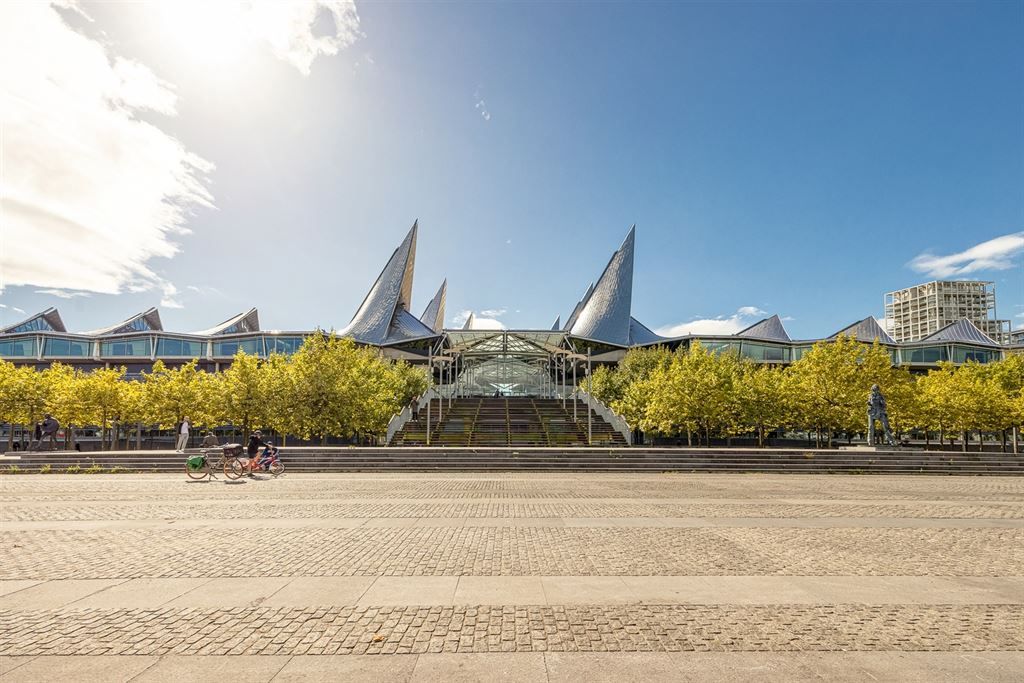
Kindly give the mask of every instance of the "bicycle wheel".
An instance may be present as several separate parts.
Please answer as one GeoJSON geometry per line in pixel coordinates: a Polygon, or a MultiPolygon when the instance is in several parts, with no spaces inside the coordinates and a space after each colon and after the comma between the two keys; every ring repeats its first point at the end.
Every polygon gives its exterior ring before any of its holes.
{"type": "Polygon", "coordinates": [[[270,466],[269,470],[272,475],[276,477],[284,472],[285,467],[281,461],[275,460],[270,466]]]}
{"type": "Polygon", "coordinates": [[[187,463],[185,466],[186,475],[193,480],[201,480],[211,476],[212,475],[212,471],[208,462],[204,462],[204,464],[201,468],[195,469],[191,468],[187,463]]]}
{"type": "Polygon", "coordinates": [[[245,472],[245,467],[238,458],[233,458],[224,464],[224,473],[226,478],[233,480],[239,479],[245,472]]]}

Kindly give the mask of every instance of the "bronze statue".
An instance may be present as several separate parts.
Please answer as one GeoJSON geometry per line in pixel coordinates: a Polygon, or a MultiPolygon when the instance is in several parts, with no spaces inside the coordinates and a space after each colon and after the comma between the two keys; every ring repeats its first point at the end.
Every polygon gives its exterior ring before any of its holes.
{"type": "Polygon", "coordinates": [[[896,445],[889,423],[888,417],[886,400],[882,394],[878,385],[874,384],[871,388],[871,392],[867,402],[868,408],[868,445],[872,446],[876,445],[875,436],[875,421],[880,421],[884,431],[884,437],[887,444],[892,446],[896,445]]]}

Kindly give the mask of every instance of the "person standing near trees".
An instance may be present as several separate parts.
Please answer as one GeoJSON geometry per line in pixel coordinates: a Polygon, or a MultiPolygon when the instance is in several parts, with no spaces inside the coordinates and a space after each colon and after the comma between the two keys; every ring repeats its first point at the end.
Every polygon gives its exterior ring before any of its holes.
{"type": "Polygon", "coordinates": [[[40,426],[41,436],[37,444],[38,449],[42,450],[42,443],[44,439],[49,439],[49,450],[55,450],[57,434],[60,426],[59,422],[49,414],[46,414],[44,420],[40,426]]]}
{"type": "Polygon", "coordinates": [[[176,449],[177,452],[182,452],[188,444],[190,429],[189,417],[185,416],[180,424],[178,431],[176,449]]]}

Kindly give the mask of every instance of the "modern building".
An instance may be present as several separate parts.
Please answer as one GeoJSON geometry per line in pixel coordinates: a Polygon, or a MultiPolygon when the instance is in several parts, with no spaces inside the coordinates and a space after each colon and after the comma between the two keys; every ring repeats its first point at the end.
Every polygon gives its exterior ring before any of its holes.
{"type": "MultiPolygon", "coordinates": [[[[414,224],[387,262],[347,326],[338,332],[393,358],[432,365],[437,382],[460,394],[552,395],[574,385],[573,376],[581,376],[586,363],[615,363],[631,348],[664,345],[675,349],[698,342],[715,350],[733,352],[759,363],[787,364],[799,359],[816,341],[829,341],[842,333],[867,343],[878,342],[888,350],[895,364],[925,371],[940,362],[994,362],[1015,347],[998,343],[978,325],[975,307],[964,305],[964,315],[934,329],[919,330],[913,339],[895,339],[870,315],[822,339],[793,340],[776,314],[732,335],[688,335],[670,338],[659,336],[632,315],[635,228],[631,228],[597,279],[590,285],[562,323],[560,316],[551,327],[510,330],[478,329],[472,316],[460,329],[444,328],[447,283],[443,281],[423,312],[417,316],[411,309],[418,224],[414,224]]],[[[157,359],[172,367],[196,358],[203,369],[216,370],[228,366],[238,350],[264,357],[295,352],[308,337],[323,331],[262,331],[255,307],[205,330],[187,333],[165,331],[155,307],[103,329],[77,333],[68,332],[58,310],[50,308],[14,325],[0,329],[0,358],[43,367],[57,361],[84,368],[125,366],[131,375],[148,370],[157,359]]]]}
{"type": "Polygon", "coordinates": [[[996,300],[994,283],[987,281],[932,281],[889,293],[884,296],[884,311],[889,333],[896,342],[906,342],[920,340],[957,321],[967,319],[988,337],[1002,344],[1010,343],[1010,321],[996,318],[996,300]]]}

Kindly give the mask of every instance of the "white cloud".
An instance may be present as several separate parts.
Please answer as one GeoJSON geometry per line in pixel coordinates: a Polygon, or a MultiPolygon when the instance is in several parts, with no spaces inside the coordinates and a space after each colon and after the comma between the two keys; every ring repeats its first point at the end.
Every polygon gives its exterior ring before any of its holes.
{"type": "MultiPolygon", "coordinates": [[[[174,237],[189,232],[185,224],[196,207],[214,207],[206,178],[215,166],[191,152],[156,123],[140,119],[140,113],[176,114],[175,86],[158,78],[148,66],[113,53],[106,38],[95,40],[68,25],[54,6],[75,10],[91,22],[72,0],[53,2],[0,4],[0,120],[3,167],[0,189],[3,199],[3,230],[0,236],[0,293],[6,286],[33,285],[54,290],[111,293],[163,290],[165,306],[181,306],[165,281],[148,265],[154,257],[172,258],[179,250],[174,237]]],[[[200,46],[212,64],[215,53],[248,44],[264,46],[305,75],[318,55],[334,55],[360,38],[358,16],[353,0],[208,2],[186,1],[146,5],[162,33],[181,33],[181,50],[200,46]]],[[[104,26],[94,26],[97,35],[104,35],[104,26]]]]}
{"type": "MultiPolygon", "coordinates": [[[[253,35],[267,42],[275,56],[290,63],[304,75],[308,75],[313,61],[320,55],[330,56],[337,55],[339,51],[351,45],[360,37],[359,28],[360,20],[353,0],[313,0],[282,2],[278,0],[266,0],[238,4],[242,9],[243,23],[253,35]],[[317,35],[315,29],[328,14],[334,30],[332,34],[317,35]]],[[[372,57],[367,55],[367,60],[372,64],[372,57]]]]}
{"type": "Polygon", "coordinates": [[[945,256],[941,256],[926,252],[919,255],[906,264],[914,270],[936,278],[946,278],[988,270],[1005,270],[1013,267],[1012,259],[1024,250],[1024,232],[1017,232],[998,237],[975,245],[961,252],[945,256]]]}
{"type": "Polygon", "coordinates": [[[169,282],[164,281],[161,286],[163,295],[159,305],[166,308],[179,309],[184,307],[182,303],[175,298],[178,292],[176,286],[169,282]]]}
{"type": "Polygon", "coordinates": [[[706,319],[695,319],[687,322],[660,327],[654,331],[658,334],[667,337],[677,337],[689,334],[724,335],[730,335],[738,332],[756,322],[757,318],[765,316],[766,312],[755,306],[742,306],[732,315],[706,319]]]}
{"type": "Polygon", "coordinates": [[[480,315],[475,315],[473,311],[466,309],[458,312],[452,319],[453,326],[460,328],[464,325],[471,315],[473,315],[473,321],[471,329],[476,330],[502,330],[507,327],[499,320],[495,317],[505,313],[505,309],[486,309],[480,312],[480,315]]]}
{"type": "Polygon", "coordinates": [[[10,307],[5,304],[0,303],[0,308],[9,309],[17,313],[22,314],[26,314],[25,310],[17,307],[11,306],[10,307]]]}
{"type": "Polygon", "coordinates": [[[35,293],[54,296],[63,299],[69,299],[77,297],[88,297],[92,295],[88,292],[80,291],[70,291],[61,289],[52,288],[48,289],[43,289],[35,290],[35,293]]]}
{"type": "Polygon", "coordinates": [[[74,31],[50,5],[39,3],[6,3],[0,9],[0,93],[0,124],[3,128],[4,239],[0,249],[1,285],[34,285],[57,290],[114,293],[127,289],[147,290],[162,283],[146,263],[154,257],[172,257],[177,250],[170,237],[184,232],[188,212],[197,206],[212,206],[204,177],[213,166],[184,148],[179,141],[136,116],[141,110],[173,115],[175,96],[171,86],[157,78],[146,66],[112,55],[100,43],[74,31]]]}
{"type": "Polygon", "coordinates": [[[489,121],[491,118],[491,114],[484,99],[480,95],[479,91],[474,93],[475,104],[475,108],[480,114],[485,121],[489,121]]]}

